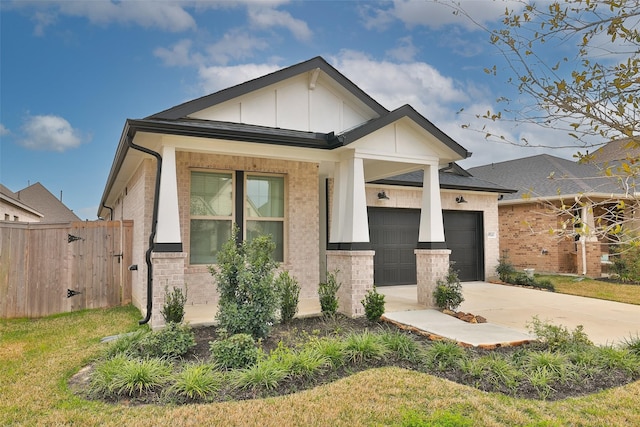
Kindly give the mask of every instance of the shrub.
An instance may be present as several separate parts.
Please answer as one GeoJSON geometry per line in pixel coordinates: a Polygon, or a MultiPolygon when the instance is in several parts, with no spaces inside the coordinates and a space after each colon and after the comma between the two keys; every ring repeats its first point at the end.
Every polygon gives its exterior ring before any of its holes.
{"type": "Polygon", "coordinates": [[[184,318],[184,308],[187,298],[187,294],[186,285],[184,293],[181,288],[174,287],[172,292],[169,292],[168,287],[165,285],[165,301],[161,313],[166,323],[181,323],[184,318]]]}
{"type": "Polygon", "coordinates": [[[259,355],[259,351],[251,335],[247,334],[235,334],[228,338],[221,340],[210,342],[210,349],[215,363],[222,368],[229,369],[233,369],[244,368],[253,365],[257,362],[259,355]]]}
{"type": "Polygon", "coordinates": [[[640,356],[640,335],[636,335],[635,337],[631,337],[627,339],[624,340],[624,347],[626,348],[632,353],[638,356],[640,356]]]}
{"type": "Polygon", "coordinates": [[[220,297],[216,319],[220,327],[227,331],[229,335],[244,333],[252,335],[255,339],[264,338],[270,333],[271,327],[275,322],[278,302],[278,293],[274,283],[274,270],[278,264],[271,258],[275,247],[270,236],[259,236],[248,242],[236,243],[236,238],[238,234],[238,227],[234,226],[231,238],[224,244],[222,250],[218,254],[218,267],[210,266],[209,270],[215,277],[220,297]]]}
{"type": "Polygon", "coordinates": [[[462,293],[462,286],[458,277],[457,271],[456,271],[450,266],[445,280],[438,280],[436,288],[433,294],[436,301],[437,306],[442,309],[455,310],[464,300],[462,293]]]}
{"type": "Polygon", "coordinates": [[[502,282],[508,283],[511,281],[511,277],[515,274],[516,271],[514,267],[509,261],[507,252],[505,250],[500,258],[499,258],[497,267],[496,268],[496,272],[502,282]]]}
{"type": "Polygon", "coordinates": [[[321,307],[321,311],[324,316],[331,317],[336,314],[338,307],[338,302],[337,293],[341,285],[337,280],[337,275],[338,271],[336,271],[327,273],[327,278],[326,282],[320,283],[318,291],[319,298],[321,307]]]}
{"type": "Polygon", "coordinates": [[[366,318],[371,322],[378,322],[384,313],[385,309],[385,296],[377,292],[375,286],[373,289],[368,291],[364,298],[361,302],[364,306],[366,318]]]}
{"type": "Polygon", "coordinates": [[[299,298],[300,290],[300,286],[296,279],[290,276],[288,271],[281,272],[276,280],[276,286],[280,295],[280,318],[283,323],[288,322],[294,318],[298,311],[299,298]]]}
{"type": "Polygon", "coordinates": [[[531,323],[527,324],[530,331],[548,346],[549,350],[553,351],[562,350],[570,350],[577,347],[592,346],[593,344],[589,339],[587,335],[584,331],[582,325],[578,325],[572,332],[562,325],[554,325],[550,323],[545,323],[539,320],[538,317],[534,317],[531,323]]]}
{"type": "Polygon", "coordinates": [[[144,336],[139,343],[139,353],[144,356],[153,357],[180,357],[188,353],[188,351],[196,345],[195,337],[193,332],[189,326],[177,323],[168,323],[164,328],[150,333],[144,336]]]}
{"type": "Polygon", "coordinates": [[[168,390],[168,394],[191,400],[205,400],[220,389],[223,379],[222,374],[214,371],[211,365],[199,363],[192,363],[187,365],[178,373],[173,376],[173,383],[168,390]]]}

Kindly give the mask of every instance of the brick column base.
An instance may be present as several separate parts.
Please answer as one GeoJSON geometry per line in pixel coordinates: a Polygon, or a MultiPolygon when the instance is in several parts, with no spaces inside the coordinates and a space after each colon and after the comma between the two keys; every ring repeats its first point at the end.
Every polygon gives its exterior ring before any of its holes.
{"type": "Polygon", "coordinates": [[[337,295],[339,304],[338,311],[350,317],[358,317],[364,315],[364,308],[361,302],[369,290],[373,289],[373,260],[375,251],[366,250],[364,251],[352,251],[332,250],[327,252],[327,272],[333,272],[338,271],[336,275],[337,280],[341,285],[337,295]]]}
{"type": "Polygon", "coordinates": [[[165,322],[161,312],[165,302],[165,286],[170,292],[175,288],[180,288],[185,292],[185,282],[184,278],[187,253],[183,252],[153,252],[151,256],[153,267],[153,302],[151,319],[149,323],[152,329],[159,329],[165,326],[165,322]]]}
{"type": "Polygon", "coordinates": [[[417,282],[417,297],[418,303],[424,305],[429,308],[436,307],[435,301],[433,294],[437,284],[437,281],[445,278],[449,268],[449,256],[452,250],[444,249],[416,249],[414,252],[416,256],[417,282]]]}
{"type": "MultiPolygon", "coordinates": [[[[586,251],[586,276],[594,278],[598,278],[602,276],[601,246],[599,242],[587,240],[584,243],[586,251]]],[[[582,241],[576,242],[577,250],[577,273],[582,275],[584,270],[583,255],[582,256],[583,249],[583,245],[582,241]]]]}

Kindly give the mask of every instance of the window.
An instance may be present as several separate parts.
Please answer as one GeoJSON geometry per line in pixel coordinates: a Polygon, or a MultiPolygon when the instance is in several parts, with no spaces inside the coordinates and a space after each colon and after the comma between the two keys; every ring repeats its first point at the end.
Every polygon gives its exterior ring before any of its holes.
{"type": "Polygon", "coordinates": [[[240,228],[240,235],[248,241],[262,234],[270,234],[276,246],[273,259],[282,262],[284,258],[285,185],[283,176],[247,174],[241,171],[234,173],[192,171],[191,176],[190,205],[190,264],[213,264],[217,262],[217,254],[231,235],[232,226],[235,222],[240,228]]]}
{"type": "Polygon", "coordinates": [[[246,181],[246,199],[245,203],[246,239],[250,240],[260,235],[271,235],[276,247],[274,254],[274,260],[282,262],[284,257],[284,178],[280,176],[268,176],[248,175],[246,181]]]}
{"type": "Polygon", "coordinates": [[[190,206],[190,264],[211,264],[217,261],[217,253],[225,242],[230,238],[233,220],[233,175],[229,173],[207,173],[194,171],[191,175],[190,206]]]}

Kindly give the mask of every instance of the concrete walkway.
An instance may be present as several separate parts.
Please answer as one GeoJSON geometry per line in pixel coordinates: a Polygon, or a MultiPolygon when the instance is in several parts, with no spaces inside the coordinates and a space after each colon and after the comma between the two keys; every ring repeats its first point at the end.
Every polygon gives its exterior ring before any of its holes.
{"type": "MultiPolygon", "coordinates": [[[[542,321],[564,326],[571,330],[581,324],[591,340],[597,345],[616,344],[632,337],[640,336],[640,306],[529,289],[483,282],[465,282],[463,286],[464,301],[458,310],[482,316],[489,321],[485,324],[470,324],[433,309],[427,309],[417,303],[417,285],[380,287],[378,291],[385,295],[385,316],[388,320],[438,336],[456,340],[467,345],[489,347],[499,345],[514,344],[533,339],[527,327],[535,315],[542,321]]],[[[212,305],[193,305],[185,307],[185,320],[194,325],[212,324],[216,313],[216,307],[212,305]]],[[[300,301],[298,316],[309,316],[320,315],[320,307],[317,297],[300,301]]]]}

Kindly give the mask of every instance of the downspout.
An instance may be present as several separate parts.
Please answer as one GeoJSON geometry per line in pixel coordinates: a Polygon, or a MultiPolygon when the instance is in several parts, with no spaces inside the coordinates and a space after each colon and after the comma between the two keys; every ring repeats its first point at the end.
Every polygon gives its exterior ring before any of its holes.
{"type": "Polygon", "coordinates": [[[110,211],[110,215],[109,219],[112,220],[113,220],[113,208],[110,207],[103,204],[102,206],[110,211]]]}
{"type": "Polygon", "coordinates": [[[157,229],[157,223],[158,213],[161,171],[162,169],[162,158],[159,153],[133,143],[131,136],[127,136],[127,143],[128,147],[145,153],[154,156],[157,161],[157,167],[154,197],[154,202],[152,216],[151,232],[149,238],[149,246],[146,252],[147,278],[147,306],[145,318],[139,321],[140,326],[141,325],[148,323],[151,317],[152,308],[153,284],[153,271],[151,259],[151,254],[154,249],[154,242],[157,229]]]}

